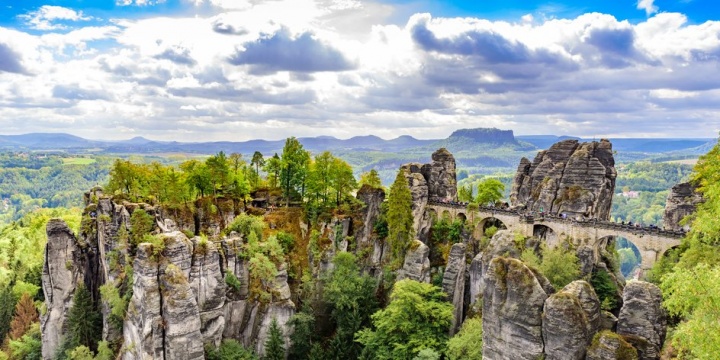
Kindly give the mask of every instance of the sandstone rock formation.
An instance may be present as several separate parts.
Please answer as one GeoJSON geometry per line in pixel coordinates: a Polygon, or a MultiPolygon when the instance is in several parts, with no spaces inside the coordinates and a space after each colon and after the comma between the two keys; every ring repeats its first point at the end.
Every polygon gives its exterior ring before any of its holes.
{"type": "Polygon", "coordinates": [[[357,193],[357,199],[365,204],[362,210],[361,216],[362,220],[362,225],[355,231],[355,239],[358,250],[373,247],[372,264],[378,267],[383,257],[382,250],[383,248],[382,243],[378,243],[380,239],[373,239],[372,234],[373,234],[374,226],[380,214],[380,208],[385,198],[385,191],[380,188],[374,188],[368,185],[363,185],[357,193]],[[375,253],[376,248],[379,253],[375,253]]]}
{"type": "Polygon", "coordinates": [[[492,259],[498,256],[514,258],[520,258],[520,253],[514,241],[514,235],[511,231],[505,230],[499,230],[492,238],[487,248],[483,251],[477,254],[471,263],[469,271],[469,281],[468,285],[469,298],[469,302],[471,306],[482,297],[485,289],[486,277],[488,267],[492,259]]]}
{"type": "Polygon", "coordinates": [[[663,227],[670,230],[678,230],[682,229],[689,230],[689,226],[680,224],[681,220],[687,216],[695,212],[697,205],[704,201],[701,194],[697,190],[697,186],[690,182],[685,182],[673,186],[670,191],[667,198],[663,220],[663,227]]]}
{"type": "Polygon", "coordinates": [[[584,360],[586,348],[588,344],[588,319],[577,297],[565,291],[562,291],[552,295],[545,301],[542,322],[542,333],[544,341],[546,360],[584,360]]]}
{"type": "Polygon", "coordinates": [[[542,334],[542,313],[547,294],[533,272],[519,260],[500,257],[496,257],[490,262],[487,272],[483,300],[483,359],[488,360],[513,359],[534,360],[543,357],[544,344],[542,334]]]}
{"type": "Polygon", "coordinates": [[[510,197],[512,205],[524,207],[531,211],[555,214],[565,213],[572,217],[577,216],[609,221],[612,197],[615,187],[616,173],[611,143],[604,139],[599,142],[580,143],[576,140],[566,140],[556,143],[547,150],[540,151],[531,164],[527,158],[522,159],[515,176],[510,197]]]}
{"type": "Polygon", "coordinates": [[[85,258],[75,236],[64,221],[57,219],[53,219],[48,222],[46,230],[48,239],[45,249],[45,262],[43,268],[42,281],[47,310],[41,317],[42,345],[42,354],[45,359],[53,358],[60,342],[68,312],[72,306],[72,301],[75,290],[79,285],[84,286],[85,268],[85,258]]]}
{"type": "Polygon", "coordinates": [[[638,360],[637,350],[620,336],[609,331],[602,331],[595,336],[590,347],[588,349],[586,359],[589,360],[607,360],[611,359],[616,360],[638,360]]]}
{"type": "Polygon", "coordinates": [[[442,148],[432,153],[432,163],[424,165],[421,170],[427,182],[428,186],[429,201],[457,201],[457,192],[456,163],[454,157],[447,149],[442,148]]]}
{"type": "Polygon", "coordinates": [[[428,257],[429,253],[429,247],[420,241],[415,239],[411,244],[405,256],[403,268],[398,271],[398,279],[410,279],[421,282],[430,283],[430,262],[428,257]]]}
{"type": "Polygon", "coordinates": [[[662,292],[656,285],[641,281],[633,281],[628,283],[624,290],[623,297],[623,305],[618,318],[617,333],[623,336],[638,349],[640,360],[651,360],[658,359],[665,339],[667,320],[667,315],[662,305],[662,292]]]}
{"type": "Polygon", "coordinates": [[[448,256],[448,260],[443,277],[442,286],[443,291],[447,294],[448,298],[452,303],[454,307],[454,316],[449,335],[454,335],[458,330],[463,321],[464,307],[465,277],[466,261],[465,253],[466,249],[466,245],[462,243],[457,243],[452,246],[448,256]]]}
{"type": "Polygon", "coordinates": [[[400,170],[405,172],[409,187],[411,191],[413,204],[412,208],[414,223],[415,234],[417,238],[426,243],[431,223],[431,217],[426,211],[427,201],[457,201],[457,193],[456,166],[453,155],[443,147],[432,154],[432,163],[428,164],[410,163],[402,165],[400,170]]]}
{"type": "Polygon", "coordinates": [[[564,287],[561,292],[573,295],[577,298],[587,318],[587,339],[588,345],[595,333],[597,333],[600,327],[601,315],[600,302],[592,286],[587,282],[583,280],[577,280],[564,287]]]}

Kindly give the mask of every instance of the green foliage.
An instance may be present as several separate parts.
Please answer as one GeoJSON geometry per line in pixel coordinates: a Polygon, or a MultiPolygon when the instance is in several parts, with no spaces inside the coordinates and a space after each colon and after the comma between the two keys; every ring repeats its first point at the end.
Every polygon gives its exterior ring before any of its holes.
{"type": "Polygon", "coordinates": [[[294,248],[295,243],[295,239],[293,235],[285,232],[284,231],[280,231],[274,236],[276,236],[278,243],[282,246],[284,254],[289,254],[294,248]]]}
{"type": "Polygon", "coordinates": [[[120,294],[120,289],[113,284],[107,283],[99,288],[103,302],[105,302],[110,309],[109,322],[119,330],[123,329],[122,328],[126,310],[129,303],[129,298],[123,297],[120,294]]]}
{"type": "Polygon", "coordinates": [[[289,359],[308,359],[312,349],[316,335],[315,328],[315,316],[306,312],[302,311],[295,314],[289,321],[289,325],[294,329],[290,336],[290,341],[291,345],[289,349],[289,359]]]}
{"type": "Polygon", "coordinates": [[[257,240],[262,239],[262,234],[265,227],[266,226],[264,222],[262,217],[258,216],[253,216],[243,213],[238,215],[228,227],[228,231],[234,231],[240,234],[246,239],[250,236],[250,232],[254,234],[257,240]]]}
{"type": "Polygon", "coordinates": [[[211,345],[207,345],[205,349],[207,360],[258,360],[257,356],[251,351],[242,346],[237,340],[231,339],[225,339],[217,349],[211,345]]]}
{"type": "Polygon", "coordinates": [[[300,198],[304,197],[304,193],[310,160],[309,152],[304,149],[302,144],[294,137],[286,138],[286,142],[282,152],[281,160],[280,179],[282,186],[283,194],[288,204],[295,194],[300,194],[300,198]]]}
{"type": "Polygon", "coordinates": [[[10,353],[14,359],[33,360],[42,360],[42,356],[41,352],[42,350],[41,333],[39,323],[35,323],[20,339],[10,341],[9,344],[10,353]]]}
{"type": "Polygon", "coordinates": [[[617,306],[617,296],[618,290],[617,286],[609,274],[605,270],[600,270],[592,273],[590,282],[593,287],[594,288],[603,309],[609,311],[615,309],[617,306]]]}
{"type": "Polygon", "coordinates": [[[357,333],[356,340],[364,345],[363,358],[368,359],[413,359],[422,349],[432,349],[441,354],[445,348],[448,337],[447,333],[453,317],[453,305],[445,301],[445,294],[436,286],[407,279],[395,283],[388,306],[372,315],[374,330],[364,329],[357,333]]]}
{"type": "Polygon", "coordinates": [[[67,327],[67,331],[64,335],[63,343],[60,347],[61,354],[80,346],[85,346],[91,349],[95,348],[102,334],[101,328],[102,324],[102,320],[100,314],[94,306],[90,293],[86,287],[81,284],[76,288],[73,299],[73,304],[70,310],[66,321],[67,327]]]}
{"type": "Polygon", "coordinates": [[[433,243],[437,244],[442,243],[446,243],[448,242],[452,244],[462,241],[462,235],[463,223],[459,219],[452,222],[446,219],[442,218],[433,223],[431,229],[431,236],[433,243]]]}
{"type": "Polygon", "coordinates": [[[265,343],[265,355],[263,356],[263,360],[285,360],[285,345],[282,331],[279,326],[275,318],[273,318],[268,334],[268,338],[265,343]]]}
{"type": "Polygon", "coordinates": [[[573,281],[578,279],[580,275],[580,267],[579,260],[574,251],[564,249],[561,245],[551,249],[544,248],[542,252],[542,260],[537,268],[541,273],[547,277],[550,282],[556,289],[560,289],[573,281]]]}
{"type": "Polygon", "coordinates": [[[611,214],[614,221],[621,222],[620,221],[638,223],[648,225],[652,224],[662,226],[662,220],[666,201],[668,194],[667,190],[656,192],[641,192],[638,198],[628,198],[621,196],[614,196],[613,201],[611,214]]]}
{"type": "Polygon", "coordinates": [[[225,282],[228,287],[233,291],[236,293],[239,293],[241,289],[242,285],[240,280],[234,274],[234,273],[229,270],[225,270],[225,282]]]}
{"type": "Polygon", "coordinates": [[[686,320],[679,324],[672,335],[673,344],[678,348],[689,351],[696,359],[715,359],[720,352],[720,324],[717,320],[720,316],[720,267],[704,264],[700,264],[692,269],[678,268],[663,279],[662,287],[665,298],[664,305],[671,315],[682,317],[686,320]]]}
{"type": "Polygon", "coordinates": [[[421,350],[420,350],[417,355],[412,359],[415,360],[439,360],[441,356],[441,354],[437,352],[437,351],[433,349],[426,348],[421,350]]]}
{"type": "Polygon", "coordinates": [[[9,285],[4,285],[0,290],[0,304],[3,304],[0,307],[0,341],[2,341],[10,331],[10,326],[13,316],[13,312],[15,308],[17,300],[12,293],[12,287],[9,285]]]}
{"type": "Polygon", "coordinates": [[[94,359],[97,360],[111,360],[115,359],[115,355],[108,342],[106,341],[100,341],[98,344],[98,350],[96,355],[94,359]]]}
{"type": "Polygon", "coordinates": [[[375,296],[375,279],[367,275],[361,275],[361,268],[357,265],[355,256],[347,252],[342,252],[337,254],[333,260],[334,268],[324,288],[324,300],[332,307],[330,314],[336,325],[336,331],[331,341],[330,352],[332,358],[345,359],[355,359],[359,356],[362,349],[354,340],[355,333],[363,328],[370,325],[370,316],[377,310],[378,306],[375,296]]]}
{"type": "Polygon", "coordinates": [[[370,171],[362,174],[360,178],[359,185],[366,185],[370,186],[374,188],[383,188],[382,182],[376,169],[371,169],[370,171]]]}
{"type": "Polygon", "coordinates": [[[93,360],[94,356],[93,352],[85,346],[79,346],[71,350],[68,350],[67,355],[67,360],[93,360]]]}
{"type": "Polygon", "coordinates": [[[474,190],[474,186],[470,184],[467,184],[462,186],[458,186],[458,200],[462,202],[474,202],[475,200],[474,190]]]}
{"type": "Polygon", "coordinates": [[[20,220],[4,226],[0,226],[0,286],[10,283],[13,278],[17,281],[22,280],[39,288],[40,284],[40,274],[42,269],[44,249],[47,240],[46,227],[48,221],[53,218],[63,219],[74,232],[79,229],[81,217],[79,209],[68,209],[58,208],[56,209],[39,209],[22,217],[20,220]]]}
{"type": "Polygon", "coordinates": [[[479,317],[465,319],[460,331],[447,342],[447,351],[446,355],[449,360],[482,360],[482,319],[479,317]]]}
{"type": "Polygon", "coordinates": [[[143,209],[137,209],[134,210],[130,218],[131,234],[130,238],[132,242],[132,244],[136,245],[143,242],[145,235],[149,234],[153,230],[154,224],[154,218],[143,209]]]}
{"type": "Polygon", "coordinates": [[[619,256],[620,268],[621,271],[624,276],[628,276],[637,266],[640,262],[633,250],[634,249],[628,248],[624,248],[617,250],[619,256]]]}
{"type": "Polygon", "coordinates": [[[397,174],[396,178],[390,189],[388,200],[388,208],[386,216],[388,227],[388,240],[391,248],[394,261],[397,266],[402,263],[408,246],[413,239],[414,234],[413,223],[413,217],[411,209],[412,203],[412,197],[404,171],[400,170],[397,174]]]}
{"type": "Polygon", "coordinates": [[[489,227],[484,231],[484,233],[485,237],[490,238],[491,238],[496,234],[499,229],[495,226],[494,225],[489,227]]]}
{"type": "Polygon", "coordinates": [[[493,178],[487,178],[478,184],[478,192],[475,200],[478,204],[483,205],[493,204],[498,201],[502,199],[504,195],[505,186],[500,180],[493,178]]]}

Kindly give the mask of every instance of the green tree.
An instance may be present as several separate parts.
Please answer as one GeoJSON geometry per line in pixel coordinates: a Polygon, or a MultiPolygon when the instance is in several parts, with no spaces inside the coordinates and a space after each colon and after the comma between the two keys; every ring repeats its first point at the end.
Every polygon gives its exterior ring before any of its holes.
{"type": "Polygon", "coordinates": [[[475,200],[473,192],[474,188],[471,184],[467,184],[467,185],[460,186],[458,189],[458,200],[464,202],[474,202],[475,200]]]}
{"type": "Polygon", "coordinates": [[[290,341],[291,345],[289,349],[289,358],[301,360],[309,357],[312,348],[316,337],[315,326],[315,318],[312,314],[302,311],[295,314],[289,321],[289,325],[294,329],[290,336],[290,341]]]}
{"type": "MultiPolygon", "coordinates": [[[[260,176],[259,169],[265,165],[265,161],[263,156],[261,152],[257,151],[255,151],[251,160],[251,164],[256,166],[255,167],[256,179],[259,179],[260,176]]],[[[255,185],[257,188],[258,184],[257,181],[256,181],[255,185]]]]}
{"type": "Polygon", "coordinates": [[[361,347],[354,340],[355,333],[371,324],[370,317],[378,308],[377,300],[375,296],[375,279],[367,275],[362,275],[359,267],[356,262],[356,258],[352,253],[342,252],[335,256],[333,260],[334,267],[324,289],[324,294],[326,302],[331,305],[331,318],[335,321],[336,331],[330,343],[332,358],[343,359],[355,359],[360,355],[361,347]]]}
{"type": "Polygon", "coordinates": [[[12,285],[4,285],[0,291],[0,303],[3,304],[0,308],[0,343],[1,345],[3,340],[9,332],[11,327],[11,322],[13,318],[13,309],[15,308],[16,300],[12,293],[12,285]]]}
{"type": "Polygon", "coordinates": [[[546,276],[556,289],[561,289],[571,282],[578,279],[580,275],[580,265],[579,260],[574,251],[564,249],[561,245],[550,249],[544,248],[542,254],[542,260],[539,266],[541,273],[546,276]]]}
{"type": "Polygon", "coordinates": [[[505,188],[504,184],[497,179],[493,178],[487,178],[478,184],[478,192],[475,200],[478,204],[483,205],[493,204],[503,198],[503,193],[505,188]]]}
{"type": "Polygon", "coordinates": [[[152,231],[154,226],[154,218],[144,210],[139,208],[134,210],[130,218],[131,232],[131,237],[132,243],[136,245],[143,242],[144,237],[152,231]]]}
{"type": "Polygon", "coordinates": [[[279,176],[282,169],[282,161],[276,152],[274,156],[269,159],[266,163],[264,170],[268,173],[268,177],[272,173],[271,184],[271,188],[277,188],[278,184],[279,176]]]}
{"type": "Polygon", "coordinates": [[[268,334],[268,338],[265,343],[265,354],[263,357],[264,360],[285,360],[285,345],[282,331],[275,318],[273,318],[268,334]]]}
{"type": "Polygon", "coordinates": [[[294,137],[289,137],[286,141],[282,154],[282,168],[280,172],[280,177],[283,187],[283,193],[287,201],[288,207],[293,193],[300,193],[301,197],[304,196],[305,184],[310,157],[308,152],[304,150],[302,144],[294,137]]]}
{"type": "Polygon", "coordinates": [[[388,210],[386,216],[388,227],[388,235],[387,239],[392,250],[392,254],[397,266],[402,264],[407,248],[412,240],[414,235],[412,207],[412,197],[404,171],[400,170],[397,174],[396,178],[390,189],[388,197],[388,210]]]}
{"type": "Polygon", "coordinates": [[[362,174],[360,178],[359,185],[366,185],[370,186],[374,188],[383,188],[382,182],[376,169],[371,169],[370,171],[362,174]]]}
{"type": "Polygon", "coordinates": [[[225,339],[217,349],[211,346],[206,347],[206,360],[256,360],[257,356],[252,351],[247,349],[235,339],[225,339]]]}
{"type": "Polygon", "coordinates": [[[357,333],[356,340],[365,346],[363,353],[363,359],[413,359],[422,349],[431,349],[443,354],[448,338],[448,332],[453,316],[453,306],[445,300],[446,296],[440,288],[427,284],[407,279],[395,283],[388,306],[372,315],[374,330],[364,329],[357,333]]]}
{"type": "Polygon", "coordinates": [[[344,198],[349,196],[351,191],[357,187],[357,182],[353,174],[352,167],[346,162],[338,158],[333,158],[330,169],[330,186],[334,189],[336,205],[339,207],[341,202],[344,198]]]}
{"type": "Polygon", "coordinates": [[[35,323],[30,328],[19,340],[10,340],[9,345],[10,353],[13,359],[34,360],[42,360],[42,350],[41,333],[39,323],[35,323]]]}
{"type": "Polygon", "coordinates": [[[479,317],[475,317],[466,319],[462,326],[461,330],[447,342],[448,348],[446,354],[449,360],[482,360],[482,319],[479,317]]]}
{"type": "Polygon", "coordinates": [[[180,167],[186,175],[186,179],[188,186],[196,191],[196,194],[202,197],[213,192],[213,185],[214,183],[209,170],[205,163],[203,163],[197,160],[190,160],[180,164],[180,167]]]}
{"type": "Polygon", "coordinates": [[[62,353],[82,345],[90,349],[96,348],[98,342],[101,338],[102,333],[101,329],[102,321],[99,311],[94,306],[91,295],[87,288],[81,283],[76,289],[73,298],[73,303],[67,318],[67,331],[64,335],[63,344],[60,346],[62,353]]]}
{"type": "Polygon", "coordinates": [[[219,190],[223,190],[229,188],[230,178],[230,169],[227,157],[223,151],[220,151],[219,153],[206,159],[205,164],[212,183],[212,191],[215,196],[219,190]]]}

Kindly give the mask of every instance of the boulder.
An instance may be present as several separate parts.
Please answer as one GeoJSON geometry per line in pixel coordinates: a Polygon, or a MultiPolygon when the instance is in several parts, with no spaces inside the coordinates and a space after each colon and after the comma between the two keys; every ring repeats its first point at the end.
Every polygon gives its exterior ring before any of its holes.
{"type": "Polygon", "coordinates": [[[428,257],[429,253],[429,247],[420,241],[415,239],[411,244],[405,256],[403,268],[398,273],[398,280],[406,278],[421,282],[430,283],[430,262],[428,257]]]}
{"type": "Polygon", "coordinates": [[[576,140],[564,140],[553,145],[547,150],[539,152],[532,163],[523,157],[518,167],[513,183],[510,199],[513,206],[523,206],[531,211],[559,214],[564,213],[572,217],[576,216],[609,221],[612,197],[615,187],[616,173],[611,143],[604,139],[599,142],[580,143],[576,140]]]}
{"type": "Polygon", "coordinates": [[[42,277],[42,284],[47,310],[40,318],[41,322],[42,344],[42,354],[44,359],[54,358],[58,347],[60,343],[68,313],[72,306],[74,293],[78,285],[83,283],[85,276],[85,257],[76,237],[64,221],[59,219],[52,219],[47,223],[46,230],[48,240],[45,247],[42,277]]]}
{"type": "Polygon", "coordinates": [[[588,345],[596,333],[597,333],[600,327],[601,315],[600,302],[592,286],[587,282],[583,280],[577,280],[565,286],[561,292],[575,296],[579,302],[584,312],[587,319],[587,325],[586,329],[587,337],[587,343],[588,345]]]}
{"type": "Polygon", "coordinates": [[[588,349],[586,359],[591,360],[637,360],[638,358],[637,350],[621,336],[615,333],[608,331],[602,331],[595,336],[590,347],[588,349]]]}
{"type": "Polygon", "coordinates": [[[496,257],[490,261],[485,278],[485,286],[483,294],[483,359],[488,360],[513,359],[534,360],[543,357],[544,344],[542,334],[542,315],[544,303],[548,296],[533,272],[519,260],[501,257],[496,257]]]}
{"type": "Polygon", "coordinates": [[[666,311],[662,306],[662,292],[656,285],[641,281],[632,281],[627,284],[623,293],[623,304],[618,318],[617,333],[624,336],[637,348],[641,360],[659,359],[666,333],[667,317],[666,311]]]}
{"type": "Polygon", "coordinates": [[[448,256],[448,260],[443,277],[442,286],[443,291],[447,294],[448,298],[452,303],[454,307],[454,318],[449,333],[450,337],[458,331],[463,320],[464,308],[465,279],[466,259],[465,255],[466,245],[462,243],[457,243],[452,246],[448,256]]]}
{"type": "Polygon", "coordinates": [[[545,360],[581,360],[585,358],[585,352],[588,345],[588,319],[576,295],[568,292],[562,291],[548,297],[544,305],[542,324],[542,333],[544,342],[545,360]]]}
{"type": "Polygon", "coordinates": [[[680,225],[681,220],[687,216],[693,214],[698,206],[703,200],[702,194],[697,191],[697,185],[691,182],[685,182],[673,186],[670,191],[667,198],[663,219],[663,227],[669,230],[689,230],[689,225],[680,225]]]}

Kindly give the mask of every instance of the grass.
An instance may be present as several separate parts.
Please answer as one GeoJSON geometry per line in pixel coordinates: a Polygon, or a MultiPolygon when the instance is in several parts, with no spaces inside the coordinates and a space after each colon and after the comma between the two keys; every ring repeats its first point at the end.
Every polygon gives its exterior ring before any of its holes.
{"type": "Polygon", "coordinates": [[[77,157],[73,157],[69,158],[62,158],[63,164],[66,165],[88,165],[92,164],[96,162],[96,159],[91,158],[77,157]]]}

